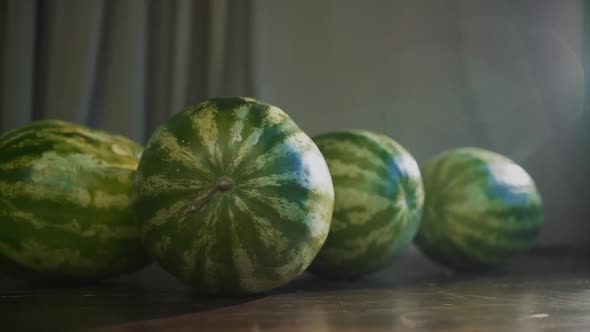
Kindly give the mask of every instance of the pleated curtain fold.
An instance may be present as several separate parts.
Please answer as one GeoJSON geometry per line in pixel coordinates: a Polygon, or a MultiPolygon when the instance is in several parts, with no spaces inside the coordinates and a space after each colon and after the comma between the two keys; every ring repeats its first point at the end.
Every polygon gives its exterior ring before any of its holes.
{"type": "Polygon", "coordinates": [[[100,0],[84,1],[69,0],[31,1],[8,0],[0,3],[0,122],[0,129],[4,131],[39,119],[60,119],[107,130],[144,142],[153,130],[170,115],[208,97],[227,95],[253,95],[250,37],[251,4],[247,1],[223,1],[157,0],[143,1],[139,0],[117,1],[100,0]]]}

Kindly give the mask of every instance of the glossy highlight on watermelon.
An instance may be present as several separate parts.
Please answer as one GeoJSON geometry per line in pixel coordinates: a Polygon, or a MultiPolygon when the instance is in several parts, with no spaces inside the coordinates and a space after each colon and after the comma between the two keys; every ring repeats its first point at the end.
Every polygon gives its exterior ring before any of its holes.
{"type": "Polygon", "coordinates": [[[58,121],[38,121],[0,136],[0,271],[18,277],[47,281],[76,281],[108,277],[135,270],[147,264],[149,259],[140,242],[137,221],[133,213],[131,196],[133,191],[134,177],[142,148],[129,139],[70,123],[58,121]]]}
{"type": "Polygon", "coordinates": [[[326,163],[314,142],[280,108],[249,98],[215,98],[188,108],[171,118],[152,135],[141,158],[136,181],[136,209],[141,221],[142,238],[146,248],[163,268],[199,291],[210,293],[240,294],[260,292],[285,284],[303,272],[311,262],[324,242],[329,230],[334,198],[333,186],[326,163]]]}
{"type": "Polygon", "coordinates": [[[335,188],[335,204],[331,228],[326,242],[310,268],[310,272],[327,278],[354,278],[383,269],[389,265],[393,259],[411,244],[420,223],[424,196],[420,170],[414,158],[400,145],[391,138],[366,131],[352,130],[325,134],[314,139],[327,162],[335,188]]]}
{"type": "Polygon", "coordinates": [[[533,181],[524,169],[511,160],[497,153],[477,148],[462,148],[448,151],[436,157],[426,165],[423,173],[426,195],[424,218],[415,242],[423,252],[434,261],[457,270],[474,272],[484,270],[507,261],[511,257],[528,249],[534,244],[542,223],[542,201],[533,181]]]}

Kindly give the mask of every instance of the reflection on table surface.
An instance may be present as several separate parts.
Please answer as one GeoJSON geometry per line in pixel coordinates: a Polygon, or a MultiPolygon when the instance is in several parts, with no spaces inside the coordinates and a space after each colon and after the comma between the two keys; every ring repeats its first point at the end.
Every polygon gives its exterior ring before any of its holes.
{"type": "Polygon", "coordinates": [[[357,281],[328,281],[305,275],[286,286],[268,294],[237,298],[209,298],[192,292],[156,267],[151,267],[139,273],[99,284],[51,287],[28,284],[8,279],[0,279],[0,321],[5,331],[15,331],[33,329],[58,330],[94,329],[102,331],[184,331],[205,330],[228,331],[469,331],[590,331],[590,265],[588,256],[532,255],[520,258],[501,270],[479,276],[456,276],[431,264],[415,252],[409,252],[386,271],[357,281]]]}

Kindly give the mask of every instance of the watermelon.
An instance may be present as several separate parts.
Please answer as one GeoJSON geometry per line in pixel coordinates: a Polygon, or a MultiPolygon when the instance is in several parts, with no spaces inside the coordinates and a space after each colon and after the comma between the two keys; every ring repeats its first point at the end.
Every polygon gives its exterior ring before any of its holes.
{"type": "Polygon", "coordinates": [[[44,281],[76,281],[100,279],[135,270],[147,264],[149,259],[140,242],[138,225],[132,207],[132,197],[135,174],[142,148],[131,140],[67,122],[55,121],[38,121],[0,136],[0,271],[22,278],[44,281]]]}
{"type": "Polygon", "coordinates": [[[400,145],[389,137],[365,131],[351,130],[324,134],[313,139],[326,159],[333,180],[335,193],[335,203],[331,228],[325,244],[308,271],[326,278],[346,279],[357,278],[370,273],[378,271],[388,266],[392,260],[411,244],[420,223],[424,196],[422,181],[419,168],[413,157],[400,145]]]}
{"type": "Polygon", "coordinates": [[[542,201],[533,181],[524,169],[508,158],[493,152],[476,148],[459,148],[442,153],[427,164],[423,171],[426,195],[424,217],[415,242],[424,254],[436,262],[456,270],[475,272],[488,269],[504,262],[513,256],[526,250],[535,243],[542,221],[542,201]]]}
{"type": "Polygon", "coordinates": [[[316,145],[280,108],[249,98],[227,97],[211,99],[187,108],[174,116],[156,130],[148,142],[139,164],[135,190],[135,206],[141,222],[141,234],[144,245],[162,268],[200,292],[231,295],[262,292],[287,283],[305,270],[318,252],[328,234],[334,199],[333,187],[327,165],[316,145]]]}

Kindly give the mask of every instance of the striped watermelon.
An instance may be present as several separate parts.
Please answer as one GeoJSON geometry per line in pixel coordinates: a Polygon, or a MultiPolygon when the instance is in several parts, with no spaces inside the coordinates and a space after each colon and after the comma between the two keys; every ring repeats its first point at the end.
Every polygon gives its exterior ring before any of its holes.
{"type": "Polygon", "coordinates": [[[260,292],[282,285],[302,273],[311,262],[324,242],[329,229],[334,197],[332,182],[324,159],[313,141],[279,108],[248,98],[219,98],[206,101],[180,112],[156,130],[150,139],[140,162],[136,184],[136,208],[141,220],[141,231],[144,244],[159,264],[170,273],[202,292],[236,294],[260,292]]]}
{"type": "Polygon", "coordinates": [[[327,241],[310,268],[311,273],[330,278],[355,278],[384,268],[399,254],[410,245],[420,222],[424,197],[421,177],[418,165],[410,154],[395,141],[385,136],[363,131],[354,130],[324,134],[314,139],[327,162],[333,180],[335,193],[335,203],[332,224],[327,241]]]}
{"type": "Polygon", "coordinates": [[[425,254],[436,262],[446,265],[457,270],[474,271],[485,269],[503,262],[518,253],[525,251],[534,244],[542,222],[542,200],[531,177],[518,165],[502,155],[481,149],[471,148],[464,148],[447,151],[429,162],[423,172],[426,194],[424,218],[415,242],[425,254]]]}
{"type": "Polygon", "coordinates": [[[142,148],[128,139],[69,123],[57,121],[40,121],[6,133],[0,137],[0,270],[18,277],[41,280],[53,280],[58,281],[96,279],[112,276],[144,266],[149,260],[140,243],[137,221],[134,217],[131,197],[135,172],[142,148]]]}

